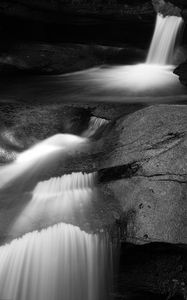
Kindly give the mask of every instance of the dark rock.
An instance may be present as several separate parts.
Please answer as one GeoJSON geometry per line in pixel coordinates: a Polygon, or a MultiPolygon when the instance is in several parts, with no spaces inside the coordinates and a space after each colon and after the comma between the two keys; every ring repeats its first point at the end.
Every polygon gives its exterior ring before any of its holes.
{"type": "Polygon", "coordinates": [[[170,2],[163,0],[152,0],[153,5],[155,10],[156,10],[156,12],[160,13],[164,16],[170,15],[173,16],[171,15],[177,16],[181,16],[181,9],[178,7],[174,5],[170,2]]]}
{"type": "Polygon", "coordinates": [[[84,0],[80,0],[76,2],[68,0],[68,1],[59,0],[49,1],[43,1],[39,3],[36,1],[25,1],[21,0],[13,1],[1,1],[0,8],[0,12],[11,15],[15,15],[23,17],[31,18],[36,20],[41,19],[46,22],[62,22],[61,17],[64,13],[68,14],[91,15],[89,14],[96,16],[100,15],[105,16],[120,16],[136,14],[141,15],[151,11],[151,4],[148,0],[130,1],[128,0],[124,1],[116,0],[109,2],[103,0],[99,1],[85,2],[84,0]]]}
{"type": "Polygon", "coordinates": [[[44,0],[39,3],[36,1],[24,1],[20,0],[12,1],[5,0],[0,2],[0,22],[1,44],[2,46],[2,40],[11,42],[19,40],[28,41],[51,42],[84,43],[110,45],[120,45],[124,43],[130,43],[144,47],[149,43],[151,36],[154,20],[154,11],[150,0],[128,1],[114,0],[109,2],[104,0],[98,1],[86,1],[82,0],[78,1],[65,0],[59,1],[50,1],[44,0]],[[136,34],[136,39],[133,38],[136,34]]]}
{"type": "Polygon", "coordinates": [[[149,300],[164,299],[185,299],[187,290],[187,274],[186,270],[187,264],[187,256],[186,247],[172,245],[161,243],[153,243],[142,246],[137,246],[131,244],[121,243],[120,256],[118,273],[116,275],[114,285],[116,294],[119,296],[121,295],[121,299],[126,299],[139,300],[144,299],[149,300]]]}
{"type": "Polygon", "coordinates": [[[33,43],[19,43],[5,46],[0,56],[0,75],[8,75],[17,73],[20,74],[59,74],[73,72],[103,64],[125,64],[140,61],[144,61],[145,57],[145,53],[143,50],[127,47],[114,47],[75,44],[55,44],[33,43]]]}
{"type": "MultiPolygon", "coordinates": [[[[169,2],[170,2],[182,9],[186,8],[187,6],[186,0],[169,0],[169,2]]],[[[167,1],[168,3],[168,0],[167,1]]]]}
{"type": "Polygon", "coordinates": [[[179,80],[180,80],[182,84],[187,85],[187,61],[183,63],[177,67],[174,71],[175,74],[179,76],[179,80]]]}

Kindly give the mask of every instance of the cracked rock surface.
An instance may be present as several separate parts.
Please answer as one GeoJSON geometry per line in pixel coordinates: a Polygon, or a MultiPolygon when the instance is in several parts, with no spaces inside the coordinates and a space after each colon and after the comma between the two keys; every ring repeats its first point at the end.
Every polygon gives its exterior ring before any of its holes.
{"type": "Polygon", "coordinates": [[[153,241],[161,241],[173,243],[187,243],[187,205],[186,201],[187,191],[187,166],[186,162],[187,156],[187,120],[186,116],[187,112],[187,106],[170,106],[161,105],[147,108],[126,117],[116,121],[115,125],[106,138],[106,140],[115,143],[115,147],[111,152],[107,153],[103,162],[104,167],[127,165],[129,169],[131,164],[135,171],[130,173],[125,177],[123,173],[120,179],[116,180],[112,179],[102,185],[107,194],[111,192],[117,201],[121,204],[123,213],[122,215],[123,233],[124,239],[136,243],[141,243],[153,241]]]}

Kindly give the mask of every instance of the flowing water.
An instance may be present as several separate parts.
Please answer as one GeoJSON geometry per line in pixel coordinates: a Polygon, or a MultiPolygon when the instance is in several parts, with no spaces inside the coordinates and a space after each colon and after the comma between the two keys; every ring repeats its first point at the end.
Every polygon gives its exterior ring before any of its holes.
{"type": "Polygon", "coordinates": [[[183,20],[181,17],[173,16],[168,16],[164,17],[158,13],[156,23],[155,30],[150,48],[147,59],[147,63],[149,64],[153,64],[170,65],[173,63],[175,47],[176,45],[176,40],[183,24],[183,20]]]}
{"type": "Polygon", "coordinates": [[[22,238],[13,240],[10,244],[6,244],[0,248],[0,299],[30,300],[106,300],[106,293],[107,275],[106,270],[109,272],[110,259],[108,255],[109,251],[108,241],[106,237],[101,237],[95,234],[88,234],[82,231],[77,227],[61,223],[43,230],[39,232],[37,231],[26,234],[22,238]]]}
{"type": "MultiPolygon", "coordinates": [[[[71,225],[66,223],[73,223],[77,224],[87,222],[86,216],[86,212],[92,205],[92,196],[95,192],[96,173],[91,174],[73,173],[71,174],[52,178],[38,183],[31,193],[30,199],[28,203],[19,208],[19,214],[14,221],[9,232],[9,236],[14,237],[13,241],[0,247],[0,299],[31,300],[76,300],[101,300],[110,299],[109,291],[110,281],[110,276],[112,271],[111,256],[111,249],[108,237],[104,233],[100,234],[89,234],[81,230],[76,226],[71,225]],[[41,231],[37,230],[41,227],[41,231]]],[[[26,162],[30,157],[35,160],[32,153],[36,149],[32,148],[26,152],[29,156],[22,154],[21,161],[26,162]]],[[[19,201],[11,205],[19,205],[19,201]]],[[[38,151],[38,156],[40,156],[40,151],[38,151]]]]}
{"type": "Polygon", "coordinates": [[[93,115],[90,119],[88,128],[83,134],[83,136],[88,137],[90,137],[94,135],[98,130],[99,129],[102,127],[102,128],[109,123],[109,121],[105,119],[96,117],[94,116],[93,115]]]}
{"type": "Polygon", "coordinates": [[[33,231],[37,229],[63,222],[68,223],[78,224],[83,226],[88,220],[86,219],[87,215],[87,211],[92,207],[92,200],[96,191],[96,174],[94,173],[87,174],[77,173],[70,174],[59,177],[53,177],[48,180],[40,182],[36,185],[31,194],[31,198],[26,206],[24,207],[19,215],[14,222],[10,230],[10,236],[20,236],[27,232],[33,231]]]}
{"type": "Polygon", "coordinates": [[[20,176],[25,175],[25,179],[28,177],[29,180],[29,173],[36,174],[38,169],[41,169],[42,165],[48,164],[56,158],[66,156],[66,153],[69,152],[74,151],[80,148],[80,146],[86,143],[87,139],[79,136],[68,134],[57,134],[53,136],[44,140],[44,141],[38,143],[34,146],[27,150],[22,152],[22,153],[17,155],[15,161],[5,166],[0,168],[0,179],[1,177],[0,185],[0,189],[4,187],[16,179],[20,176]]]}

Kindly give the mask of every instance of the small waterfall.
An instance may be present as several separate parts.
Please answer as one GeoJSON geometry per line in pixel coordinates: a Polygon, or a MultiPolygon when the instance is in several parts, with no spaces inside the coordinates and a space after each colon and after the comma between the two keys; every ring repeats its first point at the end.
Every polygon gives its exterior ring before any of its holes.
{"type": "Polygon", "coordinates": [[[181,17],[173,16],[168,16],[164,17],[160,14],[157,15],[157,16],[154,34],[153,37],[149,51],[147,59],[147,63],[150,64],[162,64],[160,65],[172,64],[176,42],[178,35],[183,23],[183,21],[181,17]]]}
{"type": "Polygon", "coordinates": [[[107,237],[94,234],[88,234],[82,231],[77,227],[61,223],[38,232],[37,231],[24,235],[22,238],[14,240],[9,244],[0,247],[0,299],[29,300],[104,300],[110,297],[106,295],[107,285],[107,275],[110,271],[109,247],[107,237]]]}
{"type": "Polygon", "coordinates": [[[84,132],[83,136],[88,137],[90,137],[94,135],[99,128],[103,126],[108,124],[109,122],[108,120],[101,118],[93,116],[90,119],[88,129],[84,132]]]}
{"type": "Polygon", "coordinates": [[[10,231],[10,236],[16,237],[22,235],[27,232],[62,222],[76,224],[83,223],[85,218],[86,210],[90,208],[92,204],[91,201],[96,192],[95,181],[96,177],[96,173],[85,174],[79,173],[73,173],[59,177],[54,177],[38,183],[32,192],[31,199],[15,221],[10,231]]]}

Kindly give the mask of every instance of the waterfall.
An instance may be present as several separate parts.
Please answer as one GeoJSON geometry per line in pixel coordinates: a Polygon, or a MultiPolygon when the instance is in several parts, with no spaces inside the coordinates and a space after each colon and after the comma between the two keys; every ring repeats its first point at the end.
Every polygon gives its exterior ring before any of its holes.
{"type": "Polygon", "coordinates": [[[0,299],[29,300],[98,300],[110,299],[106,295],[107,283],[107,272],[110,272],[109,265],[110,265],[108,240],[106,236],[101,236],[94,234],[88,234],[80,230],[78,227],[61,223],[38,232],[36,231],[26,234],[22,238],[13,240],[11,243],[0,247],[0,299]]]}
{"type": "Polygon", "coordinates": [[[0,299],[29,300],[101,300],[110,299],[109,289],[112,268],[111,259],[111,247],[107,234],[91,234],[83,231],[78,227],[66,223],[77,220],[76,217],[77,214],[83,223],[84,219],[86,213],[84,209],[92,205],[91,200],[94,193],[96,173],[87,174],[77,173],[51,178],[48,180],[40,182],[36,185],[31,194],[31,199],[23,209],[10,230],[11,235],[23,236],[0,247],[0,299]]]}
{"type": "Polygon", "coordinates": [[[147,63],[150,64],[159,64],[164,65],[173,63],[173,59],[176,42],[178,35],[183,23],[183,21],[181,17],[173,16],[167,16],[163,17],[160,13],[157,16],[154,34],[153,37],[149,51],[147,59],[147,63]]]}
{"type": "Polygon", "coordinates": [[[95,183],[96,173],[85,174],[79,173],[74,173],[58,177],[53,177],[48,180],[40,182],[36,185],[31,194],[31,199],[14,222],[10,231],[10,236],[16,237],[22,235],[27,232],[62,222],[68,223],[79,224],[86,223],[85,218],[86,212],[92,205],[91,201],[96,193],[96,188],[95,183]]]}
{"type": "Polygon", "coordinates": [[[108,120],[101,118],[93,116],[90,119],[88,129],[84,132],[83,136],[88,137],[90,137],[94,135],[99,128],[103,126],[108,124],[109,122],[108,120]]]}

